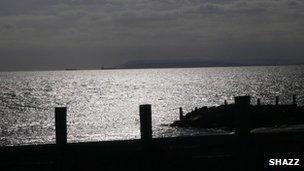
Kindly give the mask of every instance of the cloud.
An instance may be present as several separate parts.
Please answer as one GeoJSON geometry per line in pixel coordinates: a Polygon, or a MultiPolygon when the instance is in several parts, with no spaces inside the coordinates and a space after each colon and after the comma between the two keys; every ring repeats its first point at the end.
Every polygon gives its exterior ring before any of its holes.
{"type": "Polygon", "coordinates": [[[200,5],[199,10],[200,13],[205,14],[220,14],[225,12],[226,11],[224,7],[220,5],[217,4],[207,3],[205,4],[200,5]]]}
{"type": "Polygon", "coordinates": [[[262,44],[268,50],[263,50],[267,56],[279,56],[283,58],[283,54],[290,57],[299,56],[303,51],[300,44],[304,44],[304,2],[295,0],[271,0],[267,1],[261,0],[171,0],[93,0],[89,1],[85,0],[29,0],[25,1],[13,0],[2,0],[0,4],[0,52],[5,58],[14,57],[14,59],[25,58],[32,56],[40,56],[42,60],[46,58],[51,60],[56,56],[64,56],[70,58],[77,58],[80,64],[90,56],[93,65],[98,59],[112,65],[137,58],[173,58],[177,56],[181,58],[197,57],[206,58],[228,58],[225,54],[229,54],[229,58],[237,60],[242,56],[249,59],[260,57],[263,53],[252,51],[250,55],[244,49],[259,49],[262,44]],[[277,47],[283,48],[279,53],[277,47]]]}

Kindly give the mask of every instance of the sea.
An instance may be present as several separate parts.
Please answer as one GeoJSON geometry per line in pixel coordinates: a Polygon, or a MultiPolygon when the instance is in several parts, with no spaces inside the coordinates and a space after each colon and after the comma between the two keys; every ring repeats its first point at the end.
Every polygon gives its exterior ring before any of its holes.
{"type": "Polygon", "coordinates": [[[235,96],[246,95],[252,95],[251,103],[256,105],[256,99],[260,98],[262,104],[275,104],[275,96],[279,96],[280,103],[285,104],[292,103],[292,95],[296,95],[298,105],[304,106],[304,65],[296,65],[292,66],[270,66],[248,67],[220,67],[198,68],[150,69],[97,70],[53,71],[17,72],[0,72],[0,146],[24,145],[33,144],[55,144],[55,107],[67,107],[67,122],[68,142],[89,142],[134,139],[140,139],[139,104],[152,104],[152,117],[153,137],[165,137],[190,136],[216,134],[229,134],[229,132],[219,129],[207,129],[170,127],[171,123],[179,118],[179,107],[183,107],[184,113],[189,112],[196,107],[209,106],[218,106],[224,104],[224,100],[233,104],[235,96]]]}

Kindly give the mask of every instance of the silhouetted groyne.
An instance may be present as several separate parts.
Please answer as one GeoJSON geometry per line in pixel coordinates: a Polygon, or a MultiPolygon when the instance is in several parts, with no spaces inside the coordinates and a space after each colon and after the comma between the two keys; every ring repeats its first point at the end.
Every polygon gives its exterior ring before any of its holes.
{"type": "MultiPolygon", "coordinates": [[[[73,171],[78,170],[179,170],[243,170],[250,171],[255,170],[259,171],[273,169],[277,169],[277,167],[268,167],[267,164],[268,159],[274,157],[292,157],[300,155],[304,147],[304,136],[303,132],[267,133],[250,133],[250,129],[243,125],[236,128],[236,134],[199,136],[160,138],[153,138],[151,117],[152,113],[151,105],[141,105],[139,109],[140,113],[140,123],[141,139],[133,140],[110,141],[100,142],[72,143],[67,143],[66,112],[66,108],[56,108],[55,111],[56,144],[4,147],[0,147],[0,170],[69,170],[73,171]]],[[[294,167],[301,170],[304,167],[294,167]]],[[[239,120],[246,120],[243,117],[239,120]]]]}
{"type": "Polygon", "coordinates": [[[276,97],[275,105],[261,105],[261,101],[259,98],[257,101],[257,105],[251,105],[251,96],[239,96],[235,98],[235,104],[228,104],[226,100],[225,100],[224,104],[216,107],[204,107],[198,108],[184,115],[180,107],[180,120],[174,122],[171,126],[190,127],[219,128],[222,128],[231,130],[235,130],[236,128],[244,123],[248,128],[248,129],[252,129],[260,127],[278,127],[284,125],[304,124],[304,108],[297,105],[295,96],[293,96],[293,104],[279,104],[279,97],[276,97]]]}

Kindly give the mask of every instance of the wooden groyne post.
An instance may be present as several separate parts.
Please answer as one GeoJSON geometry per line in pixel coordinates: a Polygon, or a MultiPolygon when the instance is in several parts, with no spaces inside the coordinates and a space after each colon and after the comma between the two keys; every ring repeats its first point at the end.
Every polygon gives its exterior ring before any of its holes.
{"type": "Polygon", "coordinates": [[[141,139],[144,144],[147,144],[151,142],[152,138],[152,123],[151,116],[152,114],[151,109],[151,105],[149,104],[143,104],[145,105],[140,105],[139,109],[140,113],[140,125],[141,139]]]}
{"type": "Polygon", "coordinates": [[[237,96],[239,97],[235,97],[235,103],[236,109],[235,113],[236,121],[235,131],[236,139],[236,147],[237,147],[235,152],[237,157],[237,159],[240,163],[239,168],[241,170],[249,170],[252,166],[250,153],[248,148],[250,145],[250,136],[251,124],[250,120],[251,114],[250,110],[251,106],[250,107],[251,97],[249,96],[237,96]]]}
{"type": "Polygon", "coordinates": [[[182,120],[184,119],[183,112],[183,110],[181,106],[179,109],[179,119],[182,120]]]}
{"type": "Polygon", "coordinates": [[[56,139],[56,145],[59,146],[63,146],[67,144],[67,127],[66,122],[67,108],[65,107],[56,107],[55,110],[55,121],[56,139]]]}
{"type": "Polygon", "coordinates": [[[152,122],[151,120],[152,116],[151,105],[149,104],[139,105],[140,123],[141,142],[142,147],[141,162],[143,168],[145,167],[150,168],[151,166],[152,155],[152,151],[153,151],[151,147],[152,137],[152,122]]]}
{"type": "Polygon", "coordinates": [[[278,105],[279,105],[279,98],[280,97],[276,96],[276,100],[275,104],[278,105]]]}
{"type": "Polygon", "coordinates": [[[247,137],[250,133],[250,105],[251,97],[249,96],[237,96],[239,97],[235,97],[236,113],[236,127],[235,134],[237,134],[239,136],[243,136],[247,137]]]}
{"type": "Polygon", "coordinates": [[[293,95],[293,105],[297,105],[296,99],[296,95],[293,95]]]}
{"type": "Polygon", "coordinates": [[[55,124],[56,138],[57,154],[56,169],[57,171],[61,171],[66,170],[65,168],[66,164],[66,160],[64,156],[64,150],[66,146],[67,142],[67,124],[66,126],[67,120],[66,122],[67,108],[65,107],[56,107],[55,110],[55,124]]]}

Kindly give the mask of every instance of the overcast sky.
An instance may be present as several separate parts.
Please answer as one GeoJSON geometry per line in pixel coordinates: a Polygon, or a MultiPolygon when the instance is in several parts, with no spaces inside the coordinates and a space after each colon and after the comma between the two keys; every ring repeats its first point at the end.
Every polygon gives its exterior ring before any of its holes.
{"type": "Polygon", "coordinates": [[[266,63],[280,61],[288,63],[304,63],[304,0],[299,0],[0,0],[0,70],[22,70],[79,68],[98,68],[102,66],[115,66],[131,60],[192,59],[215,60],[224,62],[251,63],[257,61],[266,63]]]}

